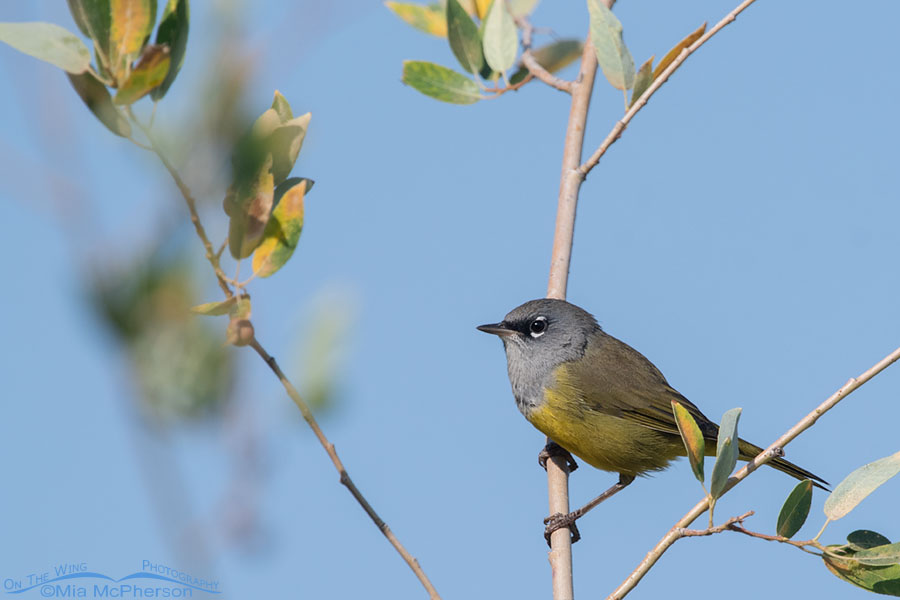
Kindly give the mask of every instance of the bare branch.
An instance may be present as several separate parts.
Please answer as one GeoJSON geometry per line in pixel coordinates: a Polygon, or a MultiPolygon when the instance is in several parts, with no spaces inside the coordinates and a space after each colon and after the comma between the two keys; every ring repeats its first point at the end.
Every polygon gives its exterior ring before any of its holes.
{"type": "Polygon", "coordinates": [[[344,485],[355,499],[365,511],[373,522],[410,567],[429,594],[431,600],[440,600],[440,596],[420,566],[418,562],[406,549],[395,536],[390,528],[379,516],[374,509],[353,482],[337,454],[334,446],[323,433],[310,409],[280,368],[274,357],[269,354],[255,338],[250,345],[263,359],[280,381],[288,394],[300,410],[303,417],[328,455],[340,476],[340,483],[344,485]]]}
{"type": "MultiPolygon", "coordinates": [[[[844,398],[863,385],[900,358],[900,346],[857,377],[852,378],[838,390],[763,451],[732,476],[725,488],[724,494],[762,465],[781,454],[780,450],[810,427],[824,414],[830,410],[844,398]]],[[[681,532],[709,508],[708,498],[704,498],[673,526],[617,589],[606,600],[619,600],[627,595],[673,543],[683,536],[681,532]]]]}
{"type": "Polygon", "coordinates": [[[734,21],[739,14],[752,4],[756,0],[745,0],[692,44],[683,50],[675,60],[662,72],[616,124],[598,148],[585,163],[578,168],[578,174],[583,180],[598,163],[600,159],[614,142],[618,140],[627,126],[637,113],[646,105],[650,98],[684,62],[689,56],[723,28],[734,21]]]}
{"type": "Polygon", "coordinates": [[[533,76],[550,86],[567,93],[571,94],[573,90],[573,82],[557,77],[548,71],[536,60],[531,51],[532,45],[532,36],[534,29],[527,17],[523,16],[516,19],[517,24],[522,30],[522,40],[523,52],[520,60],[533,76]]]}
{"type": "Polygon", "coordinates": [[[131,120],[142,130],[150,145],[150,150],[155,153],[174,181],[182,195],[188,208],[192,224],[206,251],[206,257],[213,268],[219,285],[228,299],[235,296],[228,283],[229,279],[222,270],[219,259],[220,254],[215,251],[200,220],[195,201],[190,190],[180,176],[178,172],[157,143],[151,131],[136,118],[129,106],[127,111],[131,120]]]}
{"type": "Polygon", "coordinates": [[[707,536],[729,530],[741,523],[755,513],[751,510],[739,516],[732,517],[719,526],[713,526],[703,530],[681,529],[678,531],[679,537],[692,537],[707,536]]]}

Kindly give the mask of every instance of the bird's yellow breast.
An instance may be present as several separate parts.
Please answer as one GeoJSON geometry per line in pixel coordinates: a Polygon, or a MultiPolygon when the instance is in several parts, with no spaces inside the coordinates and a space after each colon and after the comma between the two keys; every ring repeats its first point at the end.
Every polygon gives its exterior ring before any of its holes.
{"type": "Polygon", "coordinates": [[[675,457],[684,454],[683,444],[678,437],[651,429],[643,425],[604,412],[595,404],[603,399],[593,397],[589,400],[570,380],[563,365],[556,369],[553,383],[544,388],[543,401],[527,415],[528,420],[538,429],[564,448],[593,466],[603,470],[635,476],[645,472],[665,469],[675,457]]]}

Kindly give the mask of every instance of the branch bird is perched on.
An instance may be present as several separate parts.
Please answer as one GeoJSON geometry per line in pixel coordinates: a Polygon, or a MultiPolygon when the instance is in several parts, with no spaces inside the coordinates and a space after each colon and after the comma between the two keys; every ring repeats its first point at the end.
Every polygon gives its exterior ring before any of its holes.
{"type": "MultiPolygon", "coordinates": [[[[660,371],[639,352],[603,331],[591,314],[563,300],[541,299],[527,302],[511,311],[500,323],[478,326],[479,330],[500,336],[506,350],[509,378],[519,410],[538,429],[560,446],[598,469],[619,473],[619,482],[583,508],[566,515],[554,515],[548,518],[547,536],[559,527],[572,527],[575,536],[574,521],[597,504],[630,484],[636,476],[667,468],[673,459],[687,454],[672,411],[672,402],[677,401],[689,411],[707,441],[707,455],[715,455],[718,427],[693,404],[669,385],[660,371]]],[[[774,458],[768,465],[798,479],[812,479],[819,488],[828,482],[782,458],[774,458]]],[[[749,461],[763,450],[742,438],[739,442],[739,457],[749,461]]]]}

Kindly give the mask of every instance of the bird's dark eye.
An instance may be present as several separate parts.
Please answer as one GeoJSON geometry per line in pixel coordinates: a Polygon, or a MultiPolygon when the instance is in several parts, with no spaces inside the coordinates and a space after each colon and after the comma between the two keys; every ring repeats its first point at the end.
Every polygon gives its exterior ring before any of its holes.
{"type": "Polygon", "coordinates": [[[546,317],[539,316],[530,323],[529,329],[532,337],[537,337],[543,334],[547,327],[547,322],[546,317]]]}

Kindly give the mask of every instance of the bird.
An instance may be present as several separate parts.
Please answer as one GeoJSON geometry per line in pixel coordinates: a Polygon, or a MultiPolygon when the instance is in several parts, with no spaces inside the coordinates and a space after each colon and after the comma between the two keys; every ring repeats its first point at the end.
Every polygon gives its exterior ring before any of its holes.
{"type": "MultiPolygon", "coordinates": [[[[560,527],[570,527],[574,542],[579,536],[574,521],[595,506],[626,487],[638,477],[665,469],[677,458],[687,454],[673,412],[673,402],[680,403],[695,420],[705,440],[714,442],[706,445],[706,455],[715,455],[718,426],[670,385],[659,369],[635,349],[605,332],[589,312],[565,300],[546,298],[529,301],[510,311],[501,322],[477,326],[477,330],[496,335],[502,340],[506,353],[509,379],[517,406],[528,421],[551,440],[541,455],[542,464],[553,454],[573,454],[597,469],[620,474],[618,482],[582,508],[565,515],[552,515],[546,519],[545,538],[560,527]]],[[[797,479],[811,479],[818,488],[826,489],[827,481],[778,456],[766,464],[797,479]]],[[[762,448],[739,438],[739,458],[748,461],[762,452],[762,448]]]]}

